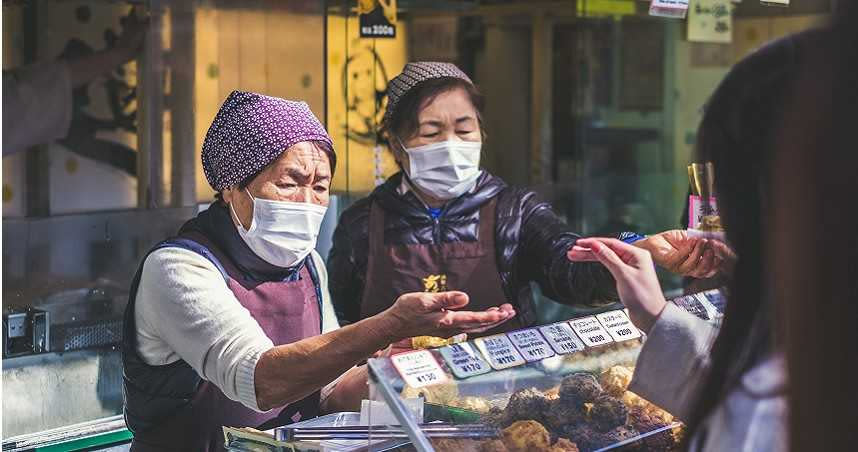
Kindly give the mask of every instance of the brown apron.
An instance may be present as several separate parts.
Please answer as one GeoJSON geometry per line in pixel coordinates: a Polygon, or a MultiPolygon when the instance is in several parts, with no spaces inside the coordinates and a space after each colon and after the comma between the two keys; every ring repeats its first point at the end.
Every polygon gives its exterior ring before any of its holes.
{"type": "MultiPolygon", "coordinates": [[[[384,238],[384,222],[385,212],[377,202],[372,202],[369,219],[369,248],[366,283],[361,300],[361,317],[365,318],[379,313],[390,307],[401,294],[412,292],[435,292],[455,290],[467,293],[471,302],[463,310],[479,311],[509,302],[504,292],[496,261],[495,238],[496,199],[492,199],[480,209],[477,242],[458,242],[427,244],[386,244],[384,238]]],[[[522,327],[517,317],[484,333],[470,335],[476,337],[517,329],[522,327]]]]}

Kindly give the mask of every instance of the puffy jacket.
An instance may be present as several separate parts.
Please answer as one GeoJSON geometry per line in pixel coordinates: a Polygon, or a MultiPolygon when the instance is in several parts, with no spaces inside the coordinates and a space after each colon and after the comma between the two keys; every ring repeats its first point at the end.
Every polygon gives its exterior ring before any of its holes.
{"type": "Polygon", "coordinates": [[[559,302],[572,305],[592,305],[617,300],[615,282],[607,270],[598,263],[572,263],[565,255],[579,237],[558,218],[549,204],[540,200],[535,192],[509,186],[499,178],[484,171],[474,190],[447,203],[436,221],[413,192],[398,193],[402,176],[399,172],[374,190],[369,196],[358,201],[344,211],[334,234],[333,246],[328,257],[329,288],[340,323],[345,324],[360,320],[361,299],[367,277],[368,243],[368,222],[371,203],[378,202],[385,211],[385,243],[390,244],[429,244],[477,240],[480,206],[497,197],[495,235],[497,263],[506,296],[516,307],[525,325],[534,323],[530,283],[537,282],[546,296],[559,302]]]}

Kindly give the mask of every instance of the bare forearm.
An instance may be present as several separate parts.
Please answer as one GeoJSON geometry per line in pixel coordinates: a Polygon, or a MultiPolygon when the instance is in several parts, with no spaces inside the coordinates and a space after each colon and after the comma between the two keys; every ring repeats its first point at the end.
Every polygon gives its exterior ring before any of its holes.
{"type": "Polygon", "coordinates": [[[396,330],[387,316],[380,314],[326,334],[306,339],[290,344],[275,347],[262,355],[257,365],[255,373],[255,382],[258,404],[261,409],[265,410],[295,402],[321,388],[373,353],[400,339],[394,335],[396,330]]]}
{"type": "Polygon", "coordinates": [[[367,366],[360,366],[354,368],[349,371],[340,379],[322,407],[322,412],[329,412],[356,411],[360,409],[361,400],[368,398],[368,388],[367,384],[368,372],[367,366]]]}

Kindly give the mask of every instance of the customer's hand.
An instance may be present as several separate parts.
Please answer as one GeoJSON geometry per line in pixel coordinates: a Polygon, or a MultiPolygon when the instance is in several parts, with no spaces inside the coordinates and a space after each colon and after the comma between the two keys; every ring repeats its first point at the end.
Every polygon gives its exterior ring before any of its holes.
{"type": "Polygon", "coordinates": [[[698,237],[690,237],[685,230],[671,230],[649,236],[644,239],[634,242],[634,246],[644,249],[650,252],[655,263],[672,272],[685,276],[689,276],[697,278],[710,278],[716,275],[721,262],[709,245],[710,240],[698,237]]]}
{"type": "Polygon", "coordinates": [[[628,308],[630,318],[635,325],[647,334],[666,305],[666,301],[664,297],[654,269],[652,258],[648,251],[625,243],[616,239],[596,238],[578,239],[577,245],[579,248],[574,255],[570,252],[570,259],[577,260],[581,259],[598,260],[610,271],[616,281],[618,293],[623,304],[628,308]]]}
{"type": "Polygon", "coordinates": [[[478,312],[457,310],[466,306],[469,301],[468,295],[462,292],[453,291],[434,293],[411,293],[400,296],[392,307],[382,313],[387,318],[393,336],[401,339],[422,335],[442,337],[449,337],[463,332],[476,333],[488,330],[514,317],[516,313],[512,306],[508,304],[478,312]]]}

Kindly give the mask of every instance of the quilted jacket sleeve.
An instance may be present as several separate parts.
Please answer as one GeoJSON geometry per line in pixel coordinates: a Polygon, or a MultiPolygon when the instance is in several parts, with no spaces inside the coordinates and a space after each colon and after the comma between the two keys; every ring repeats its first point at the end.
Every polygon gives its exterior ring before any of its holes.
{"type": "Polygon", "coordinates": [[[557,216],[549,204],[538,199],[537,195],[531,191],[520,191],[522,215],[519,248],[516,258],[516,268],[521,277],[539,284],[544,294],[555,301],[570,305],[583,305],[592,306],[618,300],[614,280],[608,271],[600,263],[578,263],[569,261],[566,254],[579,237],[557,216]]]}

